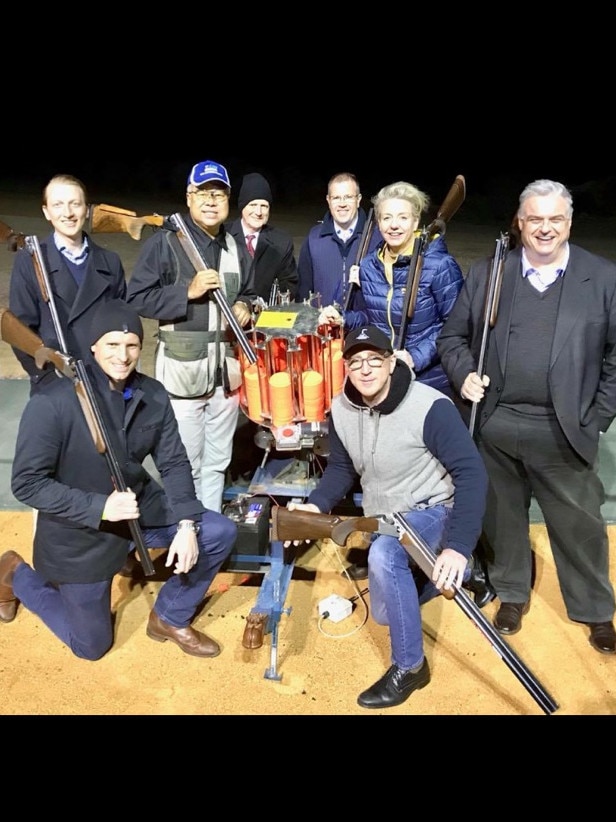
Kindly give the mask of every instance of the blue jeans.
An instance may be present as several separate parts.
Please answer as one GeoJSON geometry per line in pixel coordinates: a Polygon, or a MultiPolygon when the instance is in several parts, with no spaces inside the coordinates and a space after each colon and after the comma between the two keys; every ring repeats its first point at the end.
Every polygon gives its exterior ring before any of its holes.
{"type": "MultiPolygon", "coordinates": [[[[377,623],[389,626],[391,647],[391,663],[404,670],[420,666],[424,657],[420,605],[439,595],[438,589],[410,559],[409,554],[396,537],[378,534],[371,544],[368,554],[370,599],[372,615],[377,623]]],[[[452,509],[439,505],[423,510],[414,510],[405,514],[405,519],[437,554],[440,547],[446,523],[452,509]]],[[[465,572],[465,580],[470,573],[468,567],[465,572]]]]}
{"type": "MultiPolygon", "coordinates": [[[[46,580],[25,562],[16,567],[13,583],[14,594],[27,609],[38,615],[53,633],[78,657],[89,660],[99,660],[113,645],[113,625],[111,607],[111,579],[93,583],[54,583],[46,580]]],[[[185,627],[189,625],[198,606],[202,602],[218,571],[233,548],[237,537],[237,525],[224,515],[208,510],[201,517],[201,528],[198,536],[199,556],[195,566],[186,574],[172,574],[162,586],[153,607],[160,618],[174,627],[185,627]]],[[[178,530],[175,523],[169,526],[142,529],[145,545],[154,548],[167,548],[178,530]]]]}

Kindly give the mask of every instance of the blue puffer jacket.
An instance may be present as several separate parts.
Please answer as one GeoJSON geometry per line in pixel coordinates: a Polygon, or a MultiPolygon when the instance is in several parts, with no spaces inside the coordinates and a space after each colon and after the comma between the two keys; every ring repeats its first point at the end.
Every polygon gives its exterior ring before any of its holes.
{"type": "MultiPolygon", "coordinates": [[[[462,272],[457,262],[449,253],[443,237],[436,237],[428,246],[424,255],[414,314],[408,321],[404,347],[412,356],[417,379],[434,387],[451,396],[451,387],[441,366],[436,347],[436,340],[451,311],[464,282],[462,272]]],[[[387,282],[383,258],[384,242],[364,258],[360,267],[360,279],[361,291],[357,292],[353,305],[354,310],[346,312],[344,319],[347,330],[363,325],[376,325],[389,336],[396,349],[399,336],[411,256],[399,257],[393,268],[393,283],[387,282]]]]}

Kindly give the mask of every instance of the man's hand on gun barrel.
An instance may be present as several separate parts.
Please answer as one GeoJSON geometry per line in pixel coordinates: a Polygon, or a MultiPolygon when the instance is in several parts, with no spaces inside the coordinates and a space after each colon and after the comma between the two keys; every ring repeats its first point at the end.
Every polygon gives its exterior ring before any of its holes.
{"type": "Polygon", "coordinates": [[[485,394],[485,388],[490,384],[490,378],[485,374],[482,379],[477,372],[471,372],[465,379],[460,392],[462,398],[469,400],[473,402],[478,402],[482,400],[485,394]]]}
{"type": "Polygon", "coordinates": [[[453,549],[446,548],[440,552],[435,561],[432,576],[432,580],[438,590],[447,589],[452,589],[454,585],[461,588],[467,563],[466,557],[453,549]]]}

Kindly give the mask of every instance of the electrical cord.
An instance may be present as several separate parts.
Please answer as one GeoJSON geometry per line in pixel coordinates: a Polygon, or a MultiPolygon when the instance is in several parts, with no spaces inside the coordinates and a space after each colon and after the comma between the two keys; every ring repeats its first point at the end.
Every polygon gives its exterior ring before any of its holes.
{"type": "MultiPolygon", "coordinates": [[[[364,595],[369,592],[367,587],[361,591],[355,581],[351,578],[347,571],[337,545],[331,540],[329,540],[339,565],[348,581],[356,592],[349,600],[352,603],[359,601],[362,603],[364,614],[362,621],[350,631],[343,634],[333,634],[325,630],[323,626],[327,620],[328,616],[327,612],[320,615],[317,624],[318,630],[325,636],[335,639],[340,639],[347,638],[355,634],[366,624],[369,616],[369,607],[364,595]]],[[[318,549],[323,553],[322,541],[318,541],[318,549]]]]}

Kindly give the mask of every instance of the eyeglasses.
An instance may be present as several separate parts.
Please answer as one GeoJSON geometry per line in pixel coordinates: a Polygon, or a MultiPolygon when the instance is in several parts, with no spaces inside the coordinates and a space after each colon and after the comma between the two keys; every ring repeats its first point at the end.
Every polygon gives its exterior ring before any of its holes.
{"type": "Polygon", "coordinates": [[[329,196],[328,198],[330,202],[336,204],[345,203],[349,203],[357,199],[358,195],[336,195],[334,196],[329,196]]]}
{"type": "Polygon", "coordinates": [[[534,216],[520,218],[524,221],[532,228],[538,228],[543,226],[546,221],[548,222],[549,226],[555,229],[562,228],[569,219],[561,215],[560,215],[555,217],[545,218],[534,216]]]}
{"type": "Polygon", "coordinates": [[[228,192],[216,189],[214,190],[203,190],[189,191],[188,193],[198,201],[201,202],[211,199],[218,203],[228,199],[228,192]]]}
{"type": "Polygon", "coordinates": [[[364,358],[357,357],[351,359],[346,362],[347,368],[351,371],[360,371],[362,367],[365,363],[371,368],[376,369],[381,368],[388,357],[374,356],[375,355],[364,358]]]}

